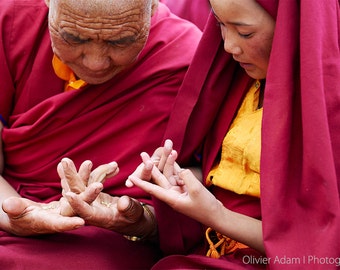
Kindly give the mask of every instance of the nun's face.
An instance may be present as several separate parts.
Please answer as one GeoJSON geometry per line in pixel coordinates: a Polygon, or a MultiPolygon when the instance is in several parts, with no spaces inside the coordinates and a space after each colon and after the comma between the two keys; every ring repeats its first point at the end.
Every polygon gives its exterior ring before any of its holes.
{"type": "Polygon", "coordinates": [[[241,67],[244,68],[248,75],[255,79],[263,79],[266,77],[275,26],[275,20],[254,0],[210,0],[211,5],[216,18],[220,24],[222,36],[224,43],[224,47],[225,51],[233,55],[233,58],[240,63],[241,67]]]}

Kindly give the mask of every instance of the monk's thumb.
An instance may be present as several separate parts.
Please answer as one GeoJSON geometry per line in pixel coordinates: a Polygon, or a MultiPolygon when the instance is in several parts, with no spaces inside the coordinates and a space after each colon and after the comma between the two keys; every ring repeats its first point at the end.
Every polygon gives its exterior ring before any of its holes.
{"type": "Polygon", "coordinates": [[[28,203],[24,200],[21,198],[15,197],[12,197],[5,199],[2,204],[2,207],[3,211],[7,213],[9,217],[16,217],[21,215],[28,206],[28,203]]]}
{"type": "Polygon", "coordinates": [[[193,173],[190,169],[184,169],[180,171],[178,175],[180,179],[181,179],[185,182],[184,183],[189,185],[196,182],[197,180],[197,179],[193,173]]]}
{"type": "Polygon", "coordinates": [[[117,204],[117,208],[118,210],[124,217],[132,222],[135,222],[139,220],[143,214],[143,210],[144,211],[142,206],[138,201],[134,200],[127,196],[123,196],[118,200],[117,204]]]}

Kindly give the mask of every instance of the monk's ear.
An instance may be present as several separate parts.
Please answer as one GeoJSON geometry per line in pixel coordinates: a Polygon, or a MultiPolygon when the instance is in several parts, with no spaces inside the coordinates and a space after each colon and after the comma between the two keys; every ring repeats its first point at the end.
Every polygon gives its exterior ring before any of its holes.
{"type": "MultiPolygon", "coordinates": [[[[151,16],[153,16],[153,15],[156,11],[158,6],[159,0],[152,0],[152,9],[151,16]]],[[[47,1],[49,0],[44,0],[47,1]]]]}

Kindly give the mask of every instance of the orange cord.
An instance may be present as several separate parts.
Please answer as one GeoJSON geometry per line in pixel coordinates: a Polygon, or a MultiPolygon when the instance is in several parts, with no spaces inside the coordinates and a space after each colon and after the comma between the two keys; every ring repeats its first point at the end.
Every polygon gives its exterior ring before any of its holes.
{"type": "Polygon", "coordinates": [[[221,256],[231,253],[238,249],[243,248],[247,248],[249,247],[232,239],[215,231],[211,228],[209,227],[206,231],[206,238],[209,244],[209,249],[207,252],[206,256],[209,257],[218,259],[221,256]],[[210,234],[211,232],[215,232],[215,238],[216,243],[212,240],[210,234]]]}

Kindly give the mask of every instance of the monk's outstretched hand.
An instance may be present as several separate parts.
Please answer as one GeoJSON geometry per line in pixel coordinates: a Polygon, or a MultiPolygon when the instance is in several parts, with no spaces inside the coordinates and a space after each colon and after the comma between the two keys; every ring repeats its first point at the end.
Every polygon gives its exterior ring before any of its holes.
{"type": "MultiPolygon", "coordinates": [[[[145,212],[143,207],[140,202],[127,196],[117,197],[112,196],[103,192],[103,183],[107,177],[115,176],[119,170],[116,163],[105,164],[98,167],[89,174],[86,169],[86,166],[81,166],[78,173],[70,160],[66,160],[67,164],[59,168],[59,174],[63,180],[62,183],[64,189],[63,196],[67,201],[73,214],[84,219],[86,224],[112,230],[125,235],[142,236],[152,234],[151,230],[155,229],[150,216],[145,212]],[[88,181],[82,181],[88,177],[88,181]],[[82,183],[86,183],[83,187],[82,183]],[[81,190],[79,193],[79,186],[81,190]],[[65,183],[67,184],[64,188],[65,183]]],[[[65,208],[63,214],[69,214],[69,209],[65,208]]]]}
{"type": "MultiPolygon", "coordinates": [[[[61,209],[60,214],[66,216],[71,216],[75,215],[75,212],[65,198],[65,194],[68,192],[79,194],[85,191],[87,187],[93,183],[104,183],[106,179],[115,175],[119,172],[118,164],[114,162],[102,165],[95,169],[96,170],[91,171],[93,166],[92,162],[88,160],[84,161],[80,166],[78,172],[73,161],[67,158],[63,158],[58,165],[57,169],[59,176],[61,179],[62,192],[63,196],[60,200],[62,205],[61,209]]],[[[88,194],[94,189],[89,189],[86,194],[88,194]]],[[[92,194],[92,196],[96,196],[99,194],[92,194]]],[[[91,199],[95,201],[95,198],[91,199]]]]}
{"type": "MultiPolygon", "coordinates": [[[[166,161],[163,172],[161,171],[154,165],[151,170],[151,180],[147,179],[143,179],[134,174],[131,175],[126,183],[128,187],[135,185],[139,187],[153,196],[163,201],[177,211],[201,222],[205,224],[210,224],[214,221],[211,220],[212,212],[220,211],[222,204],[206,189],[198,178],[194,174],[191,170],[180,168],[176,161],[177,157],[177,152],[172,150],[166,161]]],[[[150,157],[145,156],[142,158],[144,164],[150,161],[150,157]]]]}
{"type": "Polygon", "coordinates": [[[83,226],[85,222],[81,217],[67,217],[60,215],[61,207],[61,202],[55,201],[47,204],[34,202],[25,198],[11,197],[4,200],[2,206],[3,211],[7,214],[7,226],[6,231],[19,236],[29,236],[33,235],[53,233],[72,230],[83,226]]]}
{"type": "MultiPolygon", "coordinates": [[[[142,162],[141,163],[131,175],[132,176],[142,179],[145,181],[151,181],[152,175],[152,170],[154,169],[154,165],[158,170],[163,171],[166,163],[169,157],[169,156],[173,150],[173,142],[169,139],[164,142],[164,146],[162,147],[157,148],[154,152],[151,157],[145,152],[142,152],[141,155],[142,162]]],[[[126,181],[126,183],[125,183],[127,187],[132,187],[134,183],[129,180],[130,176],[126,181]]]]}

